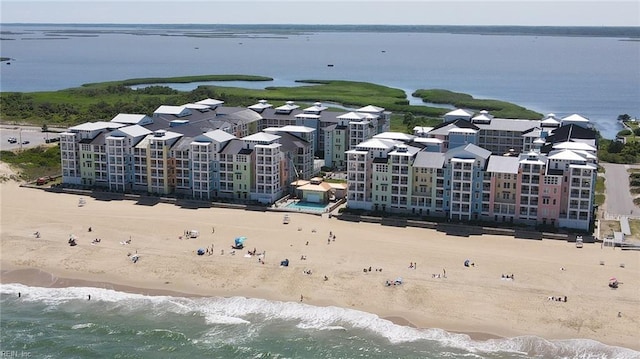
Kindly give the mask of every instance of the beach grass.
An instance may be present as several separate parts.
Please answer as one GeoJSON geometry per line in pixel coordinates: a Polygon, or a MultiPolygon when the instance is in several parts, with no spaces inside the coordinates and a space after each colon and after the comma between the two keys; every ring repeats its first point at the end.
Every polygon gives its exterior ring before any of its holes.
{"type": "Polygon", "coordinates": [[[20,169],[20,178],[24,180],[32,180],[44,176],[58,176],[61,172],[61,158],[59,145],[41,146],[26,149],[22,151],[0,151],[0,157],[2,161],[10,164],[20,169]]]}
{"type": "Polygon", "coordinates": [[[629,222],[631,232],[631,236],[636,239],[640,239],[640,219],[630,219],[629,222]]]}

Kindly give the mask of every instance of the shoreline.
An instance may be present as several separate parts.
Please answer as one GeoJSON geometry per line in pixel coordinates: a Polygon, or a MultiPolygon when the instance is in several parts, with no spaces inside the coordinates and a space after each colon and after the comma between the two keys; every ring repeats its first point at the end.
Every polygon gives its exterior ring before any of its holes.
{"type": "Polygon", "coordinates": [[[218,208],[187,209],[161,203],[152,206],[125,200],[101,200],[84,196],[87,204],[78,208],[78,195],[46,192],[7,182],[0,184],[0,223],[1,283],[16,282],[44,286],[91,286],[150,295],[225,297],[238,296],[296,303],[304,294],[304,302],[316,306],[336,306],[374,314],[397,324],[419,328],[439,328],[448,332],[465,334],[476,340],[532,335],[548,339],[592,339],[605,344],[640,350],[634,330],[640,322],[640,299],[637,295],[640,284],[640,252],[601,249],[600,244],[588,244],[577,250],[574,244],[556,240],[528,240],[496,235],[455,236],[428,229],[386,226],[370,223],[356,223],[297,213],[290,214],[291,224],[283,225],[281,213],[218,208]],[[246,236],[245,249],[231,255],[231,244],[236,236],[246,236]],[[199,229],[200,237],[196,239],[179,239],[186,229],[199,229]],[[624,284],[614,291],[607,287],[608,278],[615,276],[624,284]],[[546,300],[555,295],[567,295],[568,303],[546,300]],[[385,286],[385,280],[404,279],[400,286],[385,286]],[[212,247],[209,255],[197,256],[196,249],[212,247]],[[68,246],[69,235],[77,237],[78,246],[68,246]],[[266,256],[257,258],[245,253],[254,249],[266,256]],[[515,274],[515,280],[500,279],[503,273],[515,274]],[[285,258],[290,260],[290,267],[283,268],[278,264],[285,258]],[[466,258],[476,263],[473,268],[462,266],[466,258]],[[130,258],[135,251],[141,259],[135,264],[130,258]],[[337,236],[336,241],[326,241],[329,232],[337,236]],[[40,239],[32,235],[36,230],[41,233],[40,239]],[[446,277],[435,277],[446,269],[446,277]],[[94,238],[101,238],[101,243],[91,243],[94,238]]]}
{"type": "MultiPolygon", "coordinates": [[[[204,295],[193,293],[180,292],[166,289],[156,288],[144,288],[115,283],[103,282],[98,282],[82,279],[63,277],[58,277],[52,273],[35,268],[16,268],[8,269],[4,268],[0,270],[0,284],[12,284],[16,283],[31,287],[56,288],[63,288],[80,287],[105,289],[133,294],[139,294],[147,296],[162,296],[192,298],[196,298],[209,297],[204,295]]],[[[468,335],[472,340],[479,341],[485,341],[491,339],[501,339],[505,337],[490,333],[476,332],[454,331],[446,330],[453,333],[468,335]]],[[[379,317],[397,325],[420,329],[429,329],[431,328],[419,327],[406,318],[401,316],[389,315],[391,316],[379,317]]],[[[224,297],[219,295],[212,296],[213,297],[224,297]]]]}

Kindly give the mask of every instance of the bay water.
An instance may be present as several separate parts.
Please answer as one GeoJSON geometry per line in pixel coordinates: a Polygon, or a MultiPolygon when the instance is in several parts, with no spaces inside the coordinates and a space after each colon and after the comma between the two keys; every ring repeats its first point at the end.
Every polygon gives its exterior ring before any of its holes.
{"type": "MultiPolygon", "coordinates": [[[[637,28],[594,36],[591,31],[582,36],[579,30],[562,35],[513,31],[505,34],[432,32],[416,31],[416,27],[395,27],[393,31],[365,31],[360,28],[297,26],[227,27],[215,25],[88,25],[2,24],[1,56],[12,58],[11,64],[0,67],[0,90],[25,92],[55,90],[79,86],[87,83],[149,77],[165,77],[212,74],[246,74],[268,76],[275,80],[258,86],[297,86],[296,80],[312,79],[365,81],[401,89],[409,95],[417,89],[441,88],[470,94],[478,98],[491,98],[512,102],[544,114],[554,113],[560,117],[577,113],[589,118],[605,138],[613,138],[621,128],[616,119],[621,113],[640,118],[640,36],[637,28]]],[[[410,98],[412,104],[421,102],[410,98]]]]}
{"type": "MultiPolygon", "coordinates": [[[[146,77],[165,77],[211,74],[247,74],[269,76],[275,80],[264,83],[231,83],[240,87],[297,86],[296,80],[313,79],[366,81],[402,89],[409,95],[418,88],[440,88],[513,102],[545,114],[553,112],[560,116],[578,113],[589,118],[606,138],[612,138],[620,128],[615,118],[622,113],[640,117],[640,42],[623,36],[540,36],[533,34],[490,35],[401,31],[385,32],[299,29],[225,29],[204,25],[181,26],[163,25],[48,25],[2,24],[1,56],[12,58],[0,68],[0,90],[25,92],[59,90],[88,83],[146,77]]],[[[298,303],[269,301],[255,298],[213,298],[150,296],[86,287],[44,288],[13,284],[0,284],[0,349],[4,357],[97,358],[484,358],[640,358],[639,352],[584,339],[552,340],[531,336],[475,341],[468,336],[436,329],[419,329],[398,325],[369,313],[334,307],[319,307],[298,303]]]]}

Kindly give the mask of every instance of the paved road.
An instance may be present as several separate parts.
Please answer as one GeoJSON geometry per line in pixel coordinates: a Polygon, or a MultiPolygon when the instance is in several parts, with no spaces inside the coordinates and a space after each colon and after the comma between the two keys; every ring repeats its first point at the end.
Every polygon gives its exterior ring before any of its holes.
{"type": "Polygon", "coordinates": [[[606,188],[605,211],[610,216],[626,216],[635,217],[640,216],[640,208],[634,205],[632,196],[629,191],[629,174],[627,170],[632,167],[629,165],[605,163],[600,163],[605,169],[605,184],[606,188]]]}

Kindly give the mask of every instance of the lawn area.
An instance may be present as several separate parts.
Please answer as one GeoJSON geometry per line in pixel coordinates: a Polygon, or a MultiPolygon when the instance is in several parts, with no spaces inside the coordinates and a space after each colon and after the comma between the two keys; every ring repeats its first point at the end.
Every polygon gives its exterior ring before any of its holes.
{"type": "Polygon", "coordinates": [[[600,206],[604,203],[605,199],[605,180],[604,176],[600,175],[598,175],[596,179],[595,192],[596,192],[595,197],[595,205],[600,206]]]}

